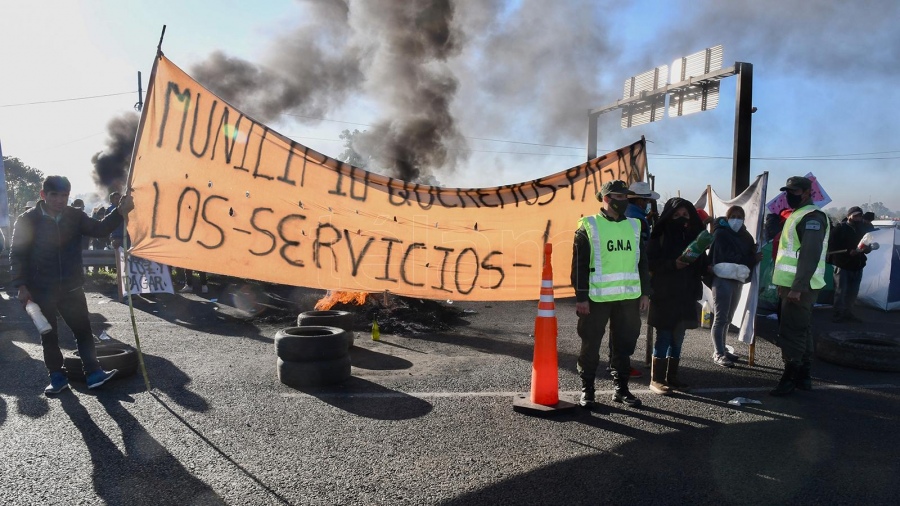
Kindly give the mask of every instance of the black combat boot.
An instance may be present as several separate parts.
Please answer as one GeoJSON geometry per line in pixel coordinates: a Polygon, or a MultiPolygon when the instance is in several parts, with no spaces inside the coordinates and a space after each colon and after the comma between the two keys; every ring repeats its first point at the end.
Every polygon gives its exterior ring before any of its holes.
{"type": "Polygon", "coordinates": [[[776,388],[770,391],[768,395],[775,396],[784,396],[793,392],[796,387],[795,379],[797,372],[798,364],[791,362],[785,362],[783,374],[776,388]]]}
{"type": "Polygon", "coordinates": [[[812,391],[811,372],[811,362],[805,362],[798,365],[795,374],[795,387],[801,390],[808,391],[812,391]]]}
{"type": "Polygon", "coordinates": [[[595,402],[595,395],[594,380],[592,379],[588,380],[582,377],[582,385],[581,394],[579,400],[577,401],[579,405],[585,408],[590,408],[594,406],[595,402]]]}
{"type": "Polygon", "coordinates": [[[625,404],[629,406],[636,407],[642,405],[641,401],[630,392],[628,388],[629,375],[630,371],[627,370],[623,373],[614,370],[614,389],[613,401],[625,404]]]}

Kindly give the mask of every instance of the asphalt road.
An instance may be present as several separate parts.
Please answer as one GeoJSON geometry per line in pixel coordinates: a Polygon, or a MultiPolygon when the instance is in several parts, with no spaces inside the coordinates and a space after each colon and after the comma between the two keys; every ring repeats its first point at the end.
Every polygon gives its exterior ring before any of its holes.
{"type": "MultiPolygon", "coordinates": [[[[637,410],[613,403],[608,379],[598,381],[600,405],[591,412],[580,408],[542,418],[514,412],[513,396],[530,389],[535,303],[464,303],[465,323],[448,332],[403,337],[383,334],[377,343],[361,331],[352,350],[353,378],[339,387],[301,391],[284,386],[275,377],[274,333],[288,324],[244,322],[213,301],[216,290],[205,296],[159,296],[154,300],[135,299],[134,313],[152,389],[149,393],[140,374],[110,382],[101,391],[88,391],[83,384],[51,400],[41,393],[47,381],[37,332],[15,301],[0,300],[0,504],[57,504],[172,505],[360,504],[896,504],[900,486],[900,374],[864,371],[818,362],[814,365],[815,390],[777,399],[766,394],[780,376],[779,350],[771,344],[775,322],[760,318],[756,365],[725,370],[711,363],[708,330],[690,331],[685,343],[681,376],[695,387],[690,394],[662,397],[647,391],[649,373],[631,386],[645,404],[637,410]],[[762,405],[729,406],[727,400],[741,396],[761,400],[762,405]]],[[[577,343],[573,300],[557,300],[560,396],[571,401],[580,387],[575,371],[577,343]]],[[[96,333],[104,330],[122,341],[134,343],[128,307],[101,293],[90,293],[89,304],[96,333]]],[[[862,310],[869,324],[841,328],[899,334],[899,315],[862,310]]],[[[816,332],[832,329],[828,310],[816,309],[816,332]]],[[[730,340],[740,354],[746,356],[746,346],[730,340]]],[[[64,347],[75,347],[70,334],[63,337],[64,347]]],[[[640,339],[636,356],[643,357],[645,341],[640,339]]]]}

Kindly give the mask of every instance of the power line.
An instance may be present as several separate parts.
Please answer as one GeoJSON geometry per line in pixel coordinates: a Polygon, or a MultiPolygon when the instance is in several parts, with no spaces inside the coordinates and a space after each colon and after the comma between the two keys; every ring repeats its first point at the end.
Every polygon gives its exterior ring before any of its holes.
{"type": "MultiPolygon", "coordinates": [[[[841,154],[790,156],[751,157],[752,160],[769,161],[855,161],[900,159],[900,155],[879,157],[869,155],[900,153],[900,149],[885,151],[841,154]]],[[[129,91],[99,95],[1,105],[0,108],[5,108],[85,100],[132,94],[136,91],[129,91]]],[[[467,139],[525,145],[541,147],[582,150],[586,148],[581,146],[568,146],[540,143],[468,136],[462,136],[467,139]]],[[[679,159],[706,160],[731,160],[732,156],[698,155],[648,152],[648,154],[664,159],[674,160],[679,159]]],[[[557,156],[570,157],[581,156],[576,154],[567,155],[563,154],[536,153],[464,149],[458,151],[485,153],[542,156],[557,156]]],[[[288,113],[280,113],[280,115],[320,121],[334,122],[366,127],[371,127],[375,125],[288,113]]],[[[333,142],[338,142],[340,139],[330,139],[299,136],[303,138],[333,142]]]]}
{"type": "Polygon", "coordinates": [[[85,100],[130,94],[136,93],[136,91],[130,91],[128,92],[123,92],[100,95],[80,97],[62,99],[41,101],[22,103],[0,105],[0,108],[6,108],[42,104],[57,103],[64,102],[85,100]]]}

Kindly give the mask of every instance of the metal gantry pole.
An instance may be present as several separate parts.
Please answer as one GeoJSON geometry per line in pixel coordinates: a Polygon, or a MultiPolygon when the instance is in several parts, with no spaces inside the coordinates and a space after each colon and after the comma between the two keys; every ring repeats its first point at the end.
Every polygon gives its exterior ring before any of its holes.
{"type": "Polygon", "coordinates": [[[750,185],[751,130],[753,108],[752,103],[753,79],[753,67],[751,63],[738,62],[735,64],[737,72],[736,106],[734,136],[733,174],[732,181],[732,199],[743,192],[750,185]]]}

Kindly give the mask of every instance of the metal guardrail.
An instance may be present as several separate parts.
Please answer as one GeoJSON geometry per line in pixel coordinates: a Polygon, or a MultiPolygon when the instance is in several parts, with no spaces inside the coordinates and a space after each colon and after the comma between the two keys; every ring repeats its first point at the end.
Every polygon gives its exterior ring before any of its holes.
{"type": "MultiPolygon", "coordinates": [[[[84,266],[115,266],[115,251],[111,250],[82,250],[82,262],[84,266]]],[[[0,255],[0,269],[8,271],[9,267],[9,262],[8,251],[4,251],[2,255],[0,255]]]]}

